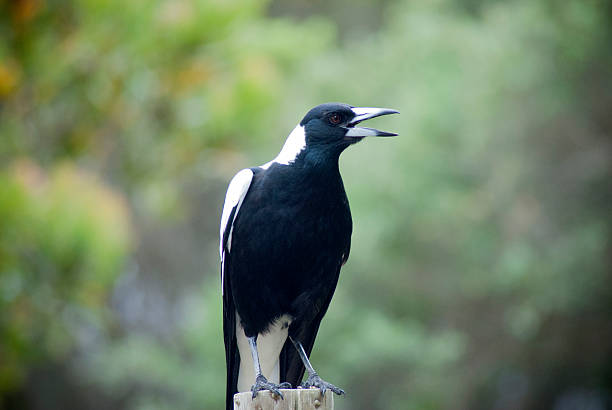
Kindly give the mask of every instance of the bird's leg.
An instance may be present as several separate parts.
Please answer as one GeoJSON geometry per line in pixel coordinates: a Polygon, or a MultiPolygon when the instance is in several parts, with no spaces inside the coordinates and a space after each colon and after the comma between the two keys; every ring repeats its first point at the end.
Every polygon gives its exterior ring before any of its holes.
{"type": "Polygon", "coordinates": [[[282,394],[279,389],[284,388],[291,388],[291,384],[286,382],[278,384],[273,383],[269,382],[263,374],[262,375],[259,359],[256,342],[257,336],[248,338],[251,350],[254,366],[256,378],[255,383],[251,388],[252,394],[252,398],[256,397],[258,391],[265,390],[269,390],[284,399],[282,394]]]}
{"type": "Polygon", "coordinates": [[[294,340],[290,335],[289,337],[298,352],[303,363],[309,375],[307,379],[301,386],[305,388],[318,387],[320,390],[323,396],[328,388],[338,395],[344,395],[345,391],[337,387],[332,384],[327,382],[320,378],[317,373],[312,366],[306,354],[302,345],[299,341],[294,340]]]}

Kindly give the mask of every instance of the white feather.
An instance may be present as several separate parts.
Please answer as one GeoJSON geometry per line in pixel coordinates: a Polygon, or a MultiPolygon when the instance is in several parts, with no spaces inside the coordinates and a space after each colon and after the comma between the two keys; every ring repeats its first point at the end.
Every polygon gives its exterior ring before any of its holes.
{"type": "Polygon", "coordinates": [[[221,278],[222,294],[223,292],[224,268],[224,259],[225,259],[223,243],[223,237],[228,223],[232,223],[227,241],[227,248],[229,253],[231,246],[231,238],[233,230],[233,222],[236,217],[250,186],[253,176],[253,171],[250,169],[243,169],[234,176],[229,185],[226,195],[221,219],[220,230],[220,243],[221,273],[221,278]],[[230,214],[236,205],[236,210],[232,221],[229,221],[230,214]]]}
{"type": "Polygon", "coordinates": [[[275,159],[259,167],[266,169],[274,163],[288,165],[294,161],[299,154],[306,146],[306,140],[304,127],[298,124],[289,135],[283,147],[275,159]]]}
{"type": "MultiPolygon", "coordinates": [[[[280,381],[280,372],[279,357],[288,335],[288,327],[291,323],[291,318],[287,315],[283,315],[272,324],[266,333],[257,334],[257,349],[262,373],[270,382],[278,384],[280,381]]],[[[254,365],[248,340],[240,323],[240,318],[236,312],[236,331],[237,343],[240,355],[240,365],[237,386],[239,392],[249,391],[255,379],[254,365]]]]}

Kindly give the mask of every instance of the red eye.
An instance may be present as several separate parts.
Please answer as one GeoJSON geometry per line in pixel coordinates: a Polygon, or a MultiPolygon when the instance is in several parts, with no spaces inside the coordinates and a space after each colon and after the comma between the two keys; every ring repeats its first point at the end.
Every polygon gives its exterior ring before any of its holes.
{"type": "Polygon", "coordinates": [[[330,115],[329,119],[330,123],[334,124],[335,125],[339,124],[341,121],[341,117],[339,114],[335,113],[334,113],[330,115]]]}

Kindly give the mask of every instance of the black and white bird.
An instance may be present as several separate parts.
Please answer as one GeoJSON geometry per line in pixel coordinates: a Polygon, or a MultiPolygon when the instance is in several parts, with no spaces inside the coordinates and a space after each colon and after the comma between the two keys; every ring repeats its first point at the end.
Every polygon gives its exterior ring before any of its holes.
{"type": "Polygon", "coordinates": [[[310,373],[302,387],[317,387],[324,393],[327,388],[338,394],[344,391],[321,379],[308,360],[321,321],[329,305],[337,283],[341,266],[348,260],[351,242],[352,220],[348,201],[339,169],[339,155],[349,146],[369,136],[388,137],[397,134],[355,126],[363,120],[399,112],[391,109],[355,107],[339,103],[326,103],[311,109],[290,134],[277,158],[261,166],[240,170],[231,181],[225,198],[220,227],[220,247],[223,302],[223,324],[227,372],[226,408],[233,409],[233,395],[239,391],[252,391],[254,398],[259,390],[270,390],[282,396],[279,389],[299,385],[306,369],[310,373]]]}

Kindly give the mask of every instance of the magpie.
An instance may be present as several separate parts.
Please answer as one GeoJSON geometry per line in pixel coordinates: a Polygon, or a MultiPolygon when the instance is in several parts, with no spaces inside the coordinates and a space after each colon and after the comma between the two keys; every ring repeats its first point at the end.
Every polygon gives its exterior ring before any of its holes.
{"type": "Polygon", "coordinates": [[[325,103],[312,108],[290,134],[280,152],[272,161],[260,166],[241,170],[231,180],[226,195],[220,225],[220,247],[223,308],[223,327],[227,374],[226,409],[233,409],[233,395],[237,392],[251,390],[254,398],[260,390],[269,390],[282,397],[280,389],[298,385],[307,369],[309,376],[302,386],[319,388],[323,394],[328,388],[337,394],[344,394],[343,390],[321,379],[310,363],[309,358],[320,323],[327,310],[336,287],[341,267],[349,257],[352,228],[352,218],[338,163],[340,154],[349,146],[369,136],[386,137],[398,134],[357,126],[363,120],[399,112],[393,109],[356,107],[340,103],[325,103]]]}

